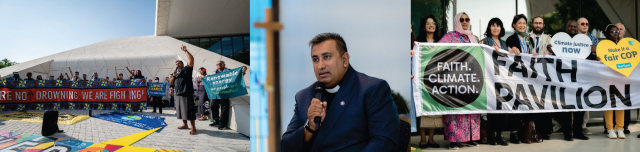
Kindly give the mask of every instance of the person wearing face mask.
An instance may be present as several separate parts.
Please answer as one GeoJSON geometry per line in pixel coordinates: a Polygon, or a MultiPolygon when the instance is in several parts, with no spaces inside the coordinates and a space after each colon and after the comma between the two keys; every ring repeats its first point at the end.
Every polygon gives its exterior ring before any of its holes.
{"type": "MultiPolygon", "coordinates": [[[[510,144],[503,139],[502,133],[505,129],[504,128],[507,124],[507,119],[509,114],[493,114],[489,113],[487,116],[487,120],[491,122],[487,127],[487,143],[491,145],[495,145],[499,144],[500,145],[507,146],[510,144]]],[[[507,46],[505,41],[501,39],[505,34],[505,32],[502,21],[498,18],[492,18],[489,22],[485,31],[485,38],[481,40],[481,44],[488,45],[492,47],[496,50],[506,50],[507,46]]]]}
{"type": "MultiPolygon", "coordinates": [[[[479,146],[474,140],[480,140],[480,114],[457,114],[455,115],[443,115],[443,121],[445,137],[450,142],[449,149],[458,149],[460,143],[464,143],[469,146],[479,146]]],[[[444,35],[438,43],[478,43],[478,39],[473,34],[470,30],[470,24],[471,22],[469,16],[465,12],[461,12],[455,15],[454,20],[455,31],[451,31],[444,35]]]]}

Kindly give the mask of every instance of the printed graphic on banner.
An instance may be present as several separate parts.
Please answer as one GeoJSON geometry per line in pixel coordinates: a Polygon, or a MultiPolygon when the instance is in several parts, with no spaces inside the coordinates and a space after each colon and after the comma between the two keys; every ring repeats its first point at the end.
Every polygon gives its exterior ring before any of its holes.
{"type": "Polygon", "coordinates": [[[424,86],[421,90],[423,105],[427,111],[453,110],[476,109],[486,109],[486,94],[484,90],[484,61],[484,54],[481,47],[441,47],[423,46],[418,50],[421,50],[422,61],[419,66],[421,74],[418,74],[421,81],[419,86],[424,86]]]}
{"type": "Polygon", "coordinates": [[[161,97],[166,96],[166,87],[167,83],[165,82],[154,82],[152,83],[148,83],[147,87],[148,91],[148,95],[152,96],[161,97]]]}
{"type": "MultiPolygon", "coordinates": [[[[44,113],[38,112],[17,112],[13,113],[0,115],[0,120],[22,121],[25,122],[33,122],[42,123],[43,121],[44,113]]],[[[58,124],[62,124],[71,125],[86,119],[90,117],[88,115],[84,115],[70,114],[60,113],[58,116],[58,124]]]]}
{"type": "Polygon", "coordinates": [[[636,40],[632,38],[624,38],[617,43],[617,44],[612,41],[608,40],[604,40],[599,42],[596,52],[602,63],[603,63],[612,69],[619,72],[627,77],[629,77],[633,70],[637,67],[640,60],[640,43],[636,40]]]}
{"type": "Polygon", "coordinates": [[[95,115],[91,117],[118,123],[130,126],[147,130],[155,129],[156,128],[161,127],[160,129],[155,132],[160,132],[163,128],[167,126],[167,125],[164,120],[164,118],[156,116],[145,115],[137,113],[117,111],[113,112],[105,113],[99,115],[95,115]]]}
{"type": "Polygon", "coordinates": [[[640,107],[640,72],[631,72],[629,77],[621,75],[601,62],[596,62],[584,59],[554,56],[532,56],[528,54],[514,55],[502,50],[496,51],[489,46],[478,44],[469,44],[421,43],[417,46],[422,52],[414,54],[413,63],[413,75],[417,76],[412,81],[413,98],[423,100],[415,103],[417,116],[451,114],[492,113],[523,113],[614,110],[635,109],[640,107]],[[472,64],[475,60],[479,65],[472,64]]]}
{"type": "Polygon", "coordinates": [[[58,80],[34,80],[36,81],[28,80],[24,80],[16,81],[10,80],[0,79],[0,87],[11,88],[68,88],[81,89],[104,88],[117,88],[130,87],[128,88],[137,87],[145,87],[147,82],[143,79],[122,80],[112,81],[80,81],[58,80]]]}
{"type": "Polygon", "coordinates": [[[573,37],[564,32],[558,32],[552,37],[551,41],[552,49],[556,56],[565,57],[570,57],[575,58],[586,59],[591,53],[591,48],[592,42],[590,38],[586,35],[582,34],[578,34],[573,37]]]}
{"type": "MultiPolygon", "coordinates": [[[[147,136],[156,130],[150,130],[148,131],[138,133],[101,143],[95,143],[76,140],[72,140],[60,138],[47,137],[43,136],[19,133],[20,132],[0,131],[0,140],[3,142],[0,145],[0,151],[37,152],[107,152],[124,151],[147,152],[155,152],[159,149],[144,147],[129,146],[132,144],[147,136]]],[[[170,150],[162,149],[159,151],[176,151],[174,150],[170,150]]]]}
{"type": "Polygon", "coordinates": [[[242,67],[216,74],[207,76],[202,78],[203,83],[204,83],[207,94],[210,99],[225,99],[232,98],[240,96],[247,94],[247,92],[243,77],[242,76],[242,67]]]}
{"type": "Polygon", "coordinates": [[[58,88],[40,88],[20,89],[0,88],[0,103],[23,103],[38,102],[59,101],[82,102],[133,102],[146,101],[146,97],[147,95],[145,87],[139,87],[135,88],[125,88],[103,89],[80,89],[58,88]]]}

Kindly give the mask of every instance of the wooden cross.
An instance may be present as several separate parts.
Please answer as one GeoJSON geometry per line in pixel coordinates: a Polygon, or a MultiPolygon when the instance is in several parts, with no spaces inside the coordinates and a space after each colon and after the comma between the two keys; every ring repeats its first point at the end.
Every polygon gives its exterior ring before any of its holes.
{"type": "Polygon", "coordinates": [[[280,106],[279,102],[276,97],[279,91],[277,85],[275,81],[279,71],[276,71],[278,57],[276,56],[277,52],[274,48],[274,32],[282,29],[283,25],[277,22],[273,22],[272,8],[266,8],[265,11],[265,20],[263,23],[255,22],[253,27],[260,28],[264,28],[266,31],[266,36],[265,43],[266,41],[267,61],[267,76],[264,88],[268,91],[268,105],[269,139],[269,151],[279,151],[280,140],[279,136],[280,136],[279,106],[280,106]]]}

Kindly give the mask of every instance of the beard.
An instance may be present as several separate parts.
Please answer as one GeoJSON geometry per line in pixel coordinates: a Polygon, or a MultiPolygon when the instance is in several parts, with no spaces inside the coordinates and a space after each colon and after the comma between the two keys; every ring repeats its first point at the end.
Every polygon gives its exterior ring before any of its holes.
{"type": "Polygon", "coordinates": [[[538,28],[534,28],[533,31],[534,34],[542,34],[543,30],[543,28],[539,28],[538,30],[538,28]]]}

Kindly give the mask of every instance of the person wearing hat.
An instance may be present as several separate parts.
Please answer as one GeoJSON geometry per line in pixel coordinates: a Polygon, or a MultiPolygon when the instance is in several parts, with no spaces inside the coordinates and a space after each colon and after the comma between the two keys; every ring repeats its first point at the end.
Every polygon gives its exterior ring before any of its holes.
{"type": "Polygon", "coordinates": [[[55,80],[55,76],[54,75],[50,75],[48,80],[55,80]]]}
{"type": "Polygon", "coordinates": [[[20,77],[18,72],[13,72],[13,76],[12,77],[11,76],[9,80],[16,81],[22,80],[20,77]]]}
{"type": "Polygon", "coordinates": [[[32,73],[30,72],[27,73],[27,78],[24,80],[29,80],[33,81],[36,80],[32,78],[32,73]]]}

